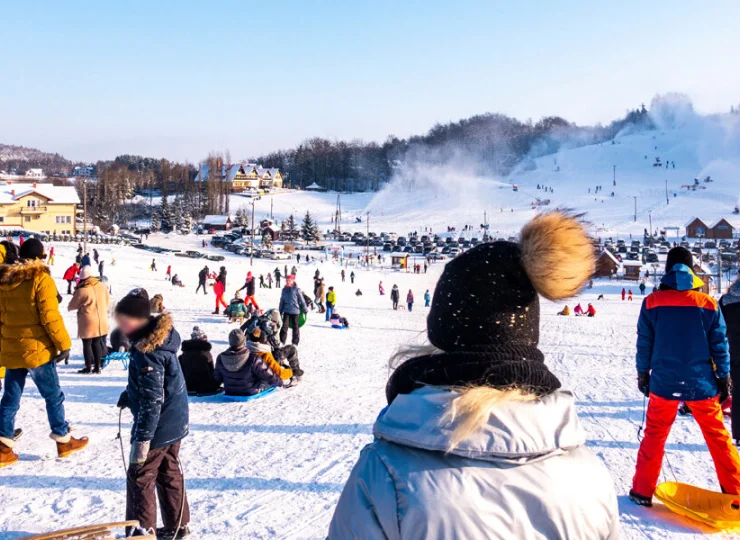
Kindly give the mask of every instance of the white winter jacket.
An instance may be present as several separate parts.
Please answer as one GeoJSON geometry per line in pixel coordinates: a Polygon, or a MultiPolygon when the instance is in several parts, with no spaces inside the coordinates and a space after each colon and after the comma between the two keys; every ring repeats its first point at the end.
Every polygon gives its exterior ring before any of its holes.
{"type": "Polygon", "coordinates": [[[330,526],[329,540],[368,539],[412,540],[431,539],[584,540],[615,539],[619,538],[619,519],[615,489],[606,467],[585,445],[585,435],[576,416],[574,397],[570,392],[559,391],[534,402],[509,402],[497,407],[488,424],[450,453],[446,451],[454,426],[439,428],[441,420],[456,393],[439,388],[425,387],[406,395],[399,395],[377,420],[374,429],[376,441],[364,448],[344,488],[330,526]]]}

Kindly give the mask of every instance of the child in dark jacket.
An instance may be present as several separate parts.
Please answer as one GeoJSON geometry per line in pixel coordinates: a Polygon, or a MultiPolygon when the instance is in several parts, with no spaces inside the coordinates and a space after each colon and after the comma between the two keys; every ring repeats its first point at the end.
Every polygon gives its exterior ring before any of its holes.
{"type": "Polygon", "coordinates": [[[281,366],[272,358],[271,348],[262,335],[260,329],[254,329],[250,339],[263,347],[253,345],[247,348],[246,337],[240,329],[235,329],[229,335],[229,349],[219,355],[216,362],[215,378],[218,383],[223,382],[226,395],[239,396],[249,396],[257,394],[273,386],[286,386],[292,376],[292,371],[281,366]]]}
{"type": "Polygon", "coordinates": [[[132,446],[127,477],[126,520],[139,520],[141,528],[148,533],[167,538],[181,537],[189,533],[188,527],[190,516],[179,454],[181,440],[188,435],[189,414],[186,384],[177,356],[181,340],[173,325],[171,316],[166,313],[156,317],[151,316],[150,298],[144,289],[136,289],[123,298],[116,307],[116,320],[119,329],[131,342],[131,357],[128,373],[128,384],[117,405],[122,408],[130,407],[134,420],[131,433],[132,446]],[[160,502],[164,527],[155,531],[157,520],[157,494],[160,502]]]}
{"type": "Polygon", "coordinates": [[[211,394],[217,391],[220,385],[214,378],[215,364],[211,353],[212,347],[207,337],[196,325],[191,335],[191,339],[182,342],[182,353],[179,357],[188,392],[196,394],[211,394]]]}

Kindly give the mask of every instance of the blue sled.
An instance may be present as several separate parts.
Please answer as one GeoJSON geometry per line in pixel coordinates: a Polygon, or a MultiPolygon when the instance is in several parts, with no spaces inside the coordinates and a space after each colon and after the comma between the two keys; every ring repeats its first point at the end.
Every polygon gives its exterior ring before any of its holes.
{"type": "Polygon", "coordinates": [[[224,394],[220,397],[227,401],[241,402],[245,402],[261,398],[266,396],[276,391],[278,387],[271,387],[257,394],[249,396],[233,396],[224,394]]]}
{"type": "Polygon", "coordinates": [[[127,370],[130,359],[130,354],[127,352],[112,352],[102,358],[102,368],[105,368],[114,360],[120,361],[122,364],[124,369],[127,370]]]}

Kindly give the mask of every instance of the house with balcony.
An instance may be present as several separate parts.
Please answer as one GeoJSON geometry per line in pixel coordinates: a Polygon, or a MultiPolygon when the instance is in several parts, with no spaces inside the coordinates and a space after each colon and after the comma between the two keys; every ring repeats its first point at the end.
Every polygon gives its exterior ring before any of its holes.
{"type": "MultiPolygon", "coordinates": [[[[283,187],[283,178],[278,168],[264,168],[256,164],[242,163],[238,163],[229,166],[223,165],[217,176],[218,181],[229,184],[231,192],[237,193],[247,191],[255,191],[262,190],[269,191],[273,189],[278,189],[283,187]]],[[[195,178],[195,182],[208,182],[210,179],[210,172],[208,164],[203,164],[195,178]]]]}
{"type": "Polygon", "coordinates": [[[12,228],[19,228],[39,232],[75,235],[76,231],[76,217],[81,211],[77,208],[81,202],[76,189],[71,186],[55,186],[51,184],[36,183],[32,184],[8,182],[0,186],[0,227],[7,229],[12,228]]]}

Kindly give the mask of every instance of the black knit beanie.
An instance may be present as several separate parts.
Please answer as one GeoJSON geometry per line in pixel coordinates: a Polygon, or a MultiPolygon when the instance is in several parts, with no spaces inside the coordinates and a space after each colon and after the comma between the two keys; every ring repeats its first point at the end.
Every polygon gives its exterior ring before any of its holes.
{"type": "Polygon", "coordinates": [[[385,390],[390,403],[398,393],[408,393],[422,385],[449,386],[483,385],[495,387],[524,387],[541,396],[560,388],[560,382],[544,365],[544,357],[537,347],[539,340],[539,295],[554,301],[576,295],[594,272],[594,247],[579,218],[558,211],[538,216],[522,229],[519,244],[508,242],[489,243],[477,246],[448,263],[436,287],[427,321],[428,341],[445,353],[411,359],[401,365],[393,374],[385,390]]]}
{"type": "Polygon", "coordinates": [[[671,249],[667,255],[665,271],[669,272],[675,264],[683,264],[691,268],[693,267],[693,257],[690,251],[683,247],[679,246],[671,249]]]}
{"type": "Polygon", "coordinates": [[[35,260],[44,259],[45,257],[44,247],[41,241],[35,238],[32,238],[25,241],[21,247],[19,253],[21,258],[25,260],[35,260]]]}
{"type": "Polygon", "coordinates": [[[151,310],[150,300],[147,292],[144,288],[135,289],[130,292],[117,303],[115,310],[116,314],[126,315],[132,317],[140,319],[150,318],[151,310]]]}

